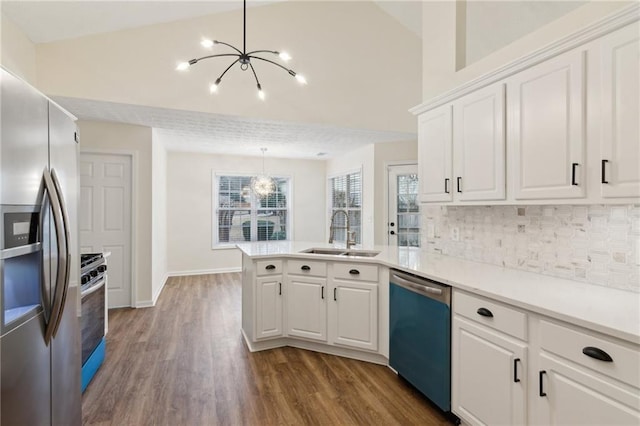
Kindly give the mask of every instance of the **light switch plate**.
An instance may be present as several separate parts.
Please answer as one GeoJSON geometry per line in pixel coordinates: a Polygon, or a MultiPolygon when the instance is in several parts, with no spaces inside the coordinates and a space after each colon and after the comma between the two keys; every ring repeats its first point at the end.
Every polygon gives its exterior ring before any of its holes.
{"type": "Polygon", "coordinates": [[[459,228],[457,227],[452,227],[450,231],[450,237],[452,241],[459,241],[459,228]]]}

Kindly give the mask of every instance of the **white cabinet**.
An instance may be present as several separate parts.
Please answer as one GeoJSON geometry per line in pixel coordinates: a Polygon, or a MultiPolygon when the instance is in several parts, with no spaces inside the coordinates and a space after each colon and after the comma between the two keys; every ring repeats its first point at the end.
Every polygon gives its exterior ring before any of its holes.
{"type": "Polygon", "coordinates": [[[419,116],[418,131],[419,135],[418,146],[419,170],[420,202],[452,201],[452,185],[451,181],[452,169],[452,118],[451,105],[445,105],[419,116]]]}
{"type": "Polygon", "coordinates": [[[333,280],[332,299],[329,304],[329,312],[331,327],[331,340],[333,344],[374,351],[378,350],[378,284],[374,283],[340,280],[333,280]]]}
{"type": "Polygon", "coordinates": [[[282,302],[283,298],[282,275],[274,275],[276,276],[258,277],[256,280],[256,322],[255,339],[278,337],[283,335],[283,315],[282,302]]]}
{"type": "Polygon", "coordinates": [[[327,279],[323,278],[293,275],[289,275],[287,279],[287,306],[286,313],[287,335],[322,341],[327,341],[327,279]]]}
{"type": "Polygon", "coordinates": [[[511,337],[507,333],[521,334],[517,328],[512,328],[513,320],[522,317],[522,313],[485,300],[454,291],[453,305],[454,313],[452,324],[452,411],[468,423],[475,425],[517,425],[526,423],[527,391],[527,343],[511,337]]]}
{"type": "Polygon", "coordinates": [[[602,128],[600,144],[601,149],[600,168],[602,197],[640,197],[640,50],[640,32],[637,24],[627,27],[604,38],[601,43],[602,101],[602,128]]]}
{"type": "Polygon", "coordinates": [[[511,163],[512,167],[511,177],[514,187],[514,198],[518,200],[533,199],[577,198],[585,196],[584,137],[584,119],[585,51],[575,50],[530,68],[517,74],[507,81],[507,112],[509,145],[512,149],[511,163]]]}
{"type": "Polygon", "coordinates": [[[477,91],[458,99],[453,105],[453,126],[454,150],[453,155],[455,180],[453,187],[456,200],[466,201],[487,200],[504,200],[506,187],[505,176],[506,159],[505,154],[505,99],[504,84],[500,83],[477,91]]]}

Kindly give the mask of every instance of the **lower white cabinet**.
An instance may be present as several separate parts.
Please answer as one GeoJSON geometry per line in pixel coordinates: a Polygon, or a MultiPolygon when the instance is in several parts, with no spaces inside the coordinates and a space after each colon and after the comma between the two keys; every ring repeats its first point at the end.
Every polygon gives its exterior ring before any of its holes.
{"type": "Polygon", "coordinates": [[[453,333],[453,344],[457,349],[452,352],[453,373],[452,378],[452,409],[458,415],[473,424],[500,425],[517,425],[526,423],[526,365],[527,345],[482,325],[476,324],[459,316],[454,316],[452,327],[453,333]]]}
{"type": "Polygon", "coordinates": [[[287,335],[292,336],[321,341],[327,341],[327,279],[325,278],[289,275],[287,281],[287,292],[286,313],[287,335]]]}
{"type": "Polygon", "coordinates": [[[640,345],[631,343],[516,308],[500,302],[454,290],[452,303],[454,312],[452,332],[452,411],[466,423],[472,425],[505,425],[528,424],[553,425],[640,425],[640,345]],[[512,326],[517,318],[524,318],[526,328],[512,326]]]}
{"type": "Polygon", "coordinates": [[[259,277],[256,280],[256,328],[255,335],[256,339],[278,337],[283,336],[283,292],[282,275],[259,277]]]}
{"type": "Polygon", "coordinates": [[[331,299],[329,303],[330,333],[331,340],[333,344],[374,351],[378,350],[378,283],[370,283],[340,280],[334,280],[331,292],[331,299]]]}

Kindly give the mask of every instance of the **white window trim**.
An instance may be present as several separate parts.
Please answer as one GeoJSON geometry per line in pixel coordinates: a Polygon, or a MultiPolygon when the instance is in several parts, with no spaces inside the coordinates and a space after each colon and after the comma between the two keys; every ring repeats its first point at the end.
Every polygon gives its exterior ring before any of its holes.
{"type": "MultiPolygon", "coordinates": [[[[333,213],[332,200],[331,194],[332,192],[331,179],[342,176],[345,176],[349,174],[360,173],[361,185],[361,206],[360,208],[362,221],[364,221],[364,198],[365,193],[364,188],[364,166],[361,164],[359,168],[347,169],[343,171],[327,174],[326,181],[326,208],[327,214],[326,231],[326,235],[325,239],[328,240],[330,236],[331,217],[333,213]]],[[[364,235],[361,235],[361,241],[358,245],[363,245],[364,235]]],[[[364,222],[361,225],[361,234],[364,230],[364,222]]]]}
{"type": "MultiPolygon", "coordinates": [[[[262,172],[228,172],[212,170],[211,191],[212,195],[211,216],[210,220],[211,228],[211,250],[221,250],[236,249],[237,242],[218,242],[218,230],[217,226],[218,220],[217,214],[219,199],[217,180],[219,176],[236,176],[240,177],[255,176],[262,172]]],[[[293,176],[285,174],[269,174],[272,178],[288,179],[289,185],[288,206],[289,204],[286,227],[288,231],[288,239],[283,241],[294,241],[293,220],[293,210],[294,203],[293,199],[294,185],[294,181],[293,176]]],[[[251,243],[250,241],[242,243],[251,243]]]]}

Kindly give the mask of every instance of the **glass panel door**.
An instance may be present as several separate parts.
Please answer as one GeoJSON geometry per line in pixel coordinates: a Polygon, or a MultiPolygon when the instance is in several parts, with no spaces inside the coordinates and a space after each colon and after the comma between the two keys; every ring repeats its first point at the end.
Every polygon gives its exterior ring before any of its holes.
{"type": "Polygon", "coordinates": [[[418,177],[416,165],[403,165],[401,166],[389,166],[389,210],[388,233],[388,241],[389,245],[393,245],[415,247],[420,247],[420,208],[418,198],[418,177]]]}

